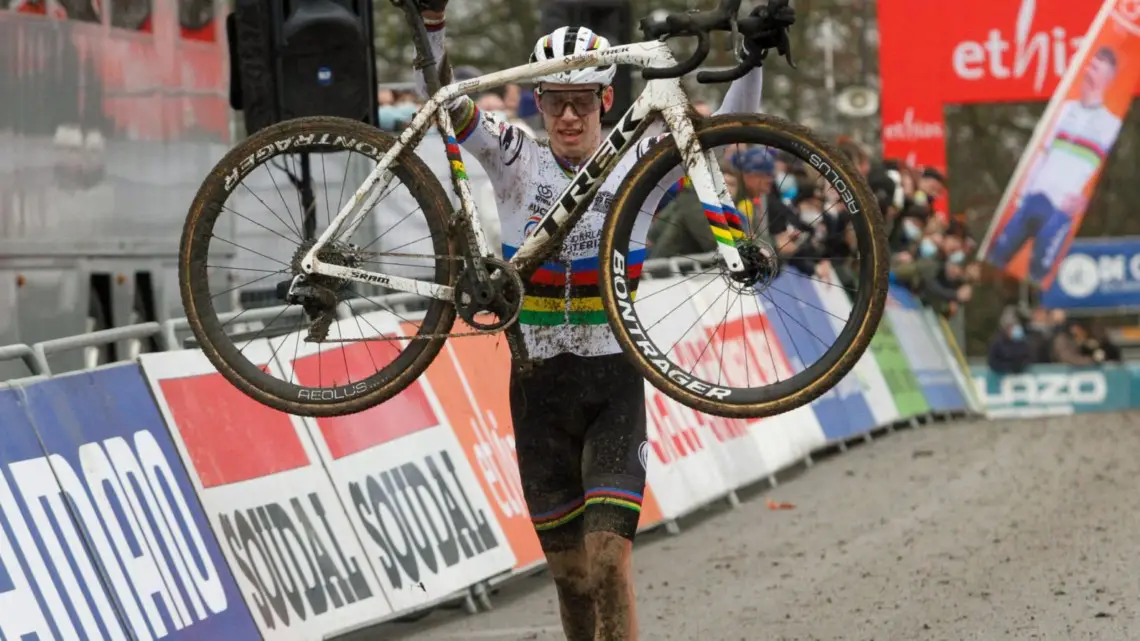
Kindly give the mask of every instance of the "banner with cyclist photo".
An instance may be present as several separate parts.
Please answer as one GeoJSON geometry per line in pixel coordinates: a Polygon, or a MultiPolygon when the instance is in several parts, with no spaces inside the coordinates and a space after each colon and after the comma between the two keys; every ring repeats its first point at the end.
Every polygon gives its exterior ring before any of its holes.
{"type": "Polygon", "coordinates": [[[1103,167],[1116,141],[1140,77],[1140,4],[1134,0],[1106,0],[1036,129],[1001,200],[994,219],[979,250],[979,257],[1009,274],[1045,289],[1049,287],[1082,221],[1103,167]]]}

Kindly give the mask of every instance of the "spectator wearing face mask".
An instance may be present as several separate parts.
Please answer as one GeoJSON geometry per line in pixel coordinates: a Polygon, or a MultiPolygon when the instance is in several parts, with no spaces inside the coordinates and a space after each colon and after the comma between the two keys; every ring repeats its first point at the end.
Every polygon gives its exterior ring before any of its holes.
{"type": "Polygon", "coordinates": [[[901,213],[897,220],[888,237],[888,243],[891,252],[909,251],[915,255],[917,247],[924,235],[928,211],[922,208],[916,208],[912,207],[901,213]]]}
{"type": "Polygon", "coordinates": [[[955,236],[936,233],[925,235],[919,243],[917,255],[909,274],[910,280],[909,284],[924,303],[942,315],[953,315],[961,305],[969,301],[972,296],[972,286],[966,281],[965,264],[965,255],[961,248],[961,240],[955,236]]]}
{"type": "Polygon", "coordinates": [[[1031,347],[1027,340],[1025,328],[1017,317],[1016,312],[1012,307],[1006,307],[999,322],[999,328],[989,346],[987,356],[987,364],[993,372],[1001,374],[1015,374],[1024,372],[1033,361],[1031,347]]]}

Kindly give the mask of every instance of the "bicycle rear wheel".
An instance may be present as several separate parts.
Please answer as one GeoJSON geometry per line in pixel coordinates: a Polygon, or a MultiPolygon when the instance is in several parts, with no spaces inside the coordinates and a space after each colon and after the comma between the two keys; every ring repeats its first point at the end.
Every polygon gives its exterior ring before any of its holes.
{"type": "MultiPolygon", "coordinates": [[[[231,150],[205,180],[191,206],[180,243],[179,276],[182,300],[191,330],[208,359],[231,384],[260,403],[291,414],[320,417],[351,414],[382,403],[403,391],[424,371],[440,351],[455,320],[456,310],[453,302],[425,298],[417,308],[423,318],[409,320],[391,305],[381,288],[317,277],[334,310],[346,305],[351,311],[351,321],[328,314],[323,322],[295,306],[283,305],[282,288],[300,271],[299,261],[322,230],[315,227],[332,219],[378,160],[395,143],[392,137],[362,122],[332,117],[311,117],[286,121],[261,130],[231,150]],[[210,285],[220,280],[219,273],[250,286],[262,281],[261,297],[280,312],[266,323],[254,323],[259,333],[246,337],[235,331],[236,322],[260,304],[243,296],[235,312],[225,313],[226,298],[236,287],[212,293],[210,285]],[[326,164],[344,164],[338,187],[313,188],[307,205],[300,181],[294,195],[287,184],[305,170],[316,179],[341,172],[326,168],[326,164]],[[324,338],[302,348],[301,338],[318,322],[324,323],[324,338]],[[387,316],[372,321],[361,312],[368,307],[381,308],[387,316]],[[245,351],[258,338],[265,338],[269,349],[245,351]],[[274,359],[287,363],[281,371],[266,366],[274,359]],[[315,364],[301,359],[307,354],[317,359],[315,364]],[[328,210],[325,216],[315,214],[320,207],[328,210]]],[[[420,158],[409,149],[391,167],[394,187],[385,190],[377,204],[381,206],[398,186],[406,189],[408,195],[380,213],[370,212],[370,225],[385,218],[398,220],[393,230],[416,212],[423,212],[417,240],[378,251],[386,232],[370,242],[352,242],[356,236],[331,243],[320,251],[325,262],[390,273],[392,269],[414,269],[415,278],[453,287],[458,265],[448,231],[449,200],[438,180],[420,158]],[[410,255],[426,258],[427,265],[408,265],[410,255]],[[423,254],[409,254],[406,245],[417,245],[423,254]]]]}
{"type": "MultiPolygon", "coordinates": [[[[803,127],[766,115],[729,114],[694,122],[702,148],[708,152],[727,146],[718,162],[730,169],[746,148],[761,146],[774,150],[771,157],[790,165],[800,163],[832,184],[835,196],[820,195],[817,200],[837,203],[845,221],[840,242],[817,240],[813,233],[833,223],[825,210],[815,222],[764,220],[773,203],[767,199],[773,184],[755,178],[773,170],[749,170],[739,176],[740,190],[758,189],[759,197],[736,202],[739,209],[753,209],[748,244],[766,260],[748,281],[732,278],[716,253],[704,254],[692,272],[664,286],[648,286],[642,266],[658,256],[645,238],[665,238],[671,229],[656,234],[661,225],[677,224],[663,214],[666,194],[680,204],[677,190],[686,174],[679,151],[672,139],[665,136],[644,153],[615,197],[612,212],[605,222],[600,245],[602,302],[619,344],[653,385],[674,400],[699,411],[728,418],[759,418],[786,412],[809,403],[837,385],[855,365],[866,350],[882,316],[888,285],[888,255],[881,213],[864,179],[844,156],[803,127]],[[847,320],[828,317],[837,304],[827,292],[818,291],[824,284],[857,291],[837,305],[851,308],[847,320]],[[815,330],[822,322],[835,336],[827,347],[796,343],[815,330]],[[841,252],[843,272],[830,270],[837,257],[807,253],[817,247],[841,252]],[[805,302],[791,299],[806,286],[817,299],[805,302]],[[806,227],[812,231],[805,240],[792,231],[806,227]],[[784,311],[779,305],[790,301],[797,309],[784,311]],[[679,310],[682,320],[665,321],[679,310]],[[743,341],[743,346],[729,347],[729,340],[743,341]]],[[[698,216],[721,209],[692,201],[698,216]]]]}

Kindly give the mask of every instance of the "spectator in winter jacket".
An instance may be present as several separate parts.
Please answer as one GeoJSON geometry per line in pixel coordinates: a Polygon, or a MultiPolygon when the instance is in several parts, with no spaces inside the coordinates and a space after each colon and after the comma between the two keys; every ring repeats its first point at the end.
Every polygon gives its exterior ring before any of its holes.
{"type": "MultiPolygon", "coordinates": [[[[1082,352],[1082,346],[1089,337],[1088,333],[1078,321],[1068,320],[1054,335],[1052,343],[1052,354],[1054,362],[1073,366],[1093,365],[1097,363],[1096,354],[1090,355],[1082,352]]],[[[1100,360],[1103,360],[1103,351],[1100,355],[1100,360]]]]}
{"type": "Polygon", "coordinates": [[[1048,363],[1052,361],[1052,340],[1055,329],[1050,321],[1048,310],[1038,306],[1032,312],[1026,324],[1026,340],[1029,345],[1032,358],[1034,363],[1048,363]]]}
{"type": "Polygon", "coordinates": [[[1026,333],[1023,325],[1016,317],[1010,318],[1010,314],[1005,313],[1001,324],[988,349],[987,364],[993,372],[1001,374],[1014,374],[1024,372],[1032,362],[1032,356],[1030,347],[1026,340],[1026,333]]]}

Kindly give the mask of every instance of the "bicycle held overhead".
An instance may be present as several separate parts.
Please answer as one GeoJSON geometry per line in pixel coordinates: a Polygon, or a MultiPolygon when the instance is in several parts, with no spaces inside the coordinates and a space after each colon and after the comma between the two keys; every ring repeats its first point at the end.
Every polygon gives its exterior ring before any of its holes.
{"type": "MultiPolygon", "coordinates": [[[[443,84],[419,2],[396,0],[407,16],[429,98],[397,138],[356,121],[318,117],[289,120],[259,131],[230,152],[204,182],[190,210],[181,245],[180,284],[190,326],[209,359],[230,382],[261,403],[297,415],[327,416],[354,413],[388,400],[410,385],[434,360],[448,337],[505,332],[513,360],[521,364],[547,356],[536,337],[551,335],[538,321],[542,314],[560,315],[572,329],[557,330],[625,355],[645,379],[678,402],[715,415],[760,418],[804,405],[836,385],[862,355],[883,312],[887,261],[880,215],[863,179],[842,155],[804,128],[748,107],[695,121],[680,80],[705,61],[713,32],[730,33],[739,50],[737,67],[696,73],[698,82],[737,81],[762,65],[771,50],[792,61],[787,31],[795,16],[785,0],[778,0],[739,18],[740,0],[725,0],[713,11],[670,15],[661,22],[641,21],[645,42],[594,48],[559,57],[536,57],[530,63],[461,82],[443,84]],[[725,381],[695,370],[648,334],[654,324],[635,298],[649,220],[668,191],[681,184],[703,204],[709,233],[716,239],[716,282],[756,305],[784,265],[781,248],[739,213],[725,180],[724,153],[713,150],[725,145],[761,145],[806,162],[844,197],[860,259],[853,310],[837,340],[815,363],[781,381],[725,381]],[[363,156],[370,169],[354,193],[329,210],[328,224],[315,240],[300,239],[281,263],[279,292],[284,302],[302,310],[300,331],[321,350],[345,349],[343,344],[382,342],[403,348],[370,375],[356,378],[343,372],[328,383],[284,380],[244,355],[209,291],[211,239],[218,241],[216,222],[248,176],[298,152],[331,156],[350,153],[363,156]],[[592,154],[571,166],[550,165],[561,176],[520,224],[527,232],[503,259],[486,241],[457,138],[472,135],[451,106],[467,96],[506,84],[621,64],[635,65],[648,81],[643,91],[592,154]],[[429,229],[418,257],[432,262],[417,272],[370,268],[413,253],[374,250],[371,244],[352,241],[378,205],[399,188],[429,229]],[[336,330],[337,307],[359,301],[372,290],[418,296],[426,301],[424,316],[395,330],[336,330]],[[455,208],[432,170],[413,152],[434,123],[445,144],[455,208]],[[562,259],[567,235],[588,230],[592,256],[570,256],[566,274],[551,273],[547,266],[562,259]],[[535,289],[545,277],[545,286],[590,287],[591,296],[566,295],[569,307],[535,289]],[[694,55],[678,62],[666,41],[684,36],[698,39],[694,55]],[[469,328],[452,331],[458,315],[469,328]],[[594,207],[604,191],[606,207],[594,207]]],[[[580,105],[550,92],[547,107],[579,112],[595,108],[584,96],[580,105]]],[[[487,119],[481,127],[507,126],[487,119]]]]}

